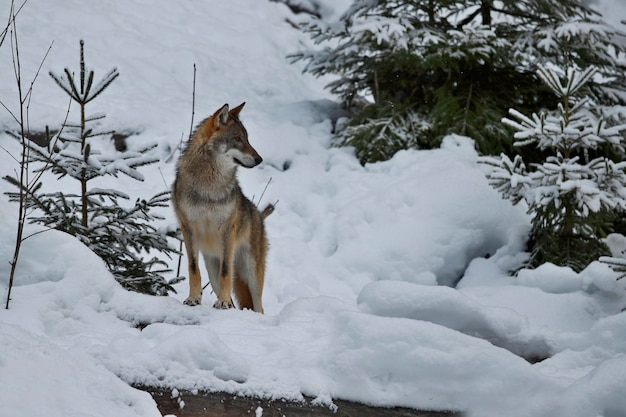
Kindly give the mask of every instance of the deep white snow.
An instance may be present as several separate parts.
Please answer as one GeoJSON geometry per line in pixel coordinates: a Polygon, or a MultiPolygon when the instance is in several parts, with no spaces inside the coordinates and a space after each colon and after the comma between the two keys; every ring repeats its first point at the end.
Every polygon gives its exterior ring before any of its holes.
{"type": "MultiPolygon", "coordinates": [[[[160,163],[143,168],[144,183],[121,176],[108,179],[98,186],[119,189],[136,199],[168,188],[174,177],[174,160],[166,160],[189,131],[192,105],[193,64],[197,69],[195,123],[227,103],[248,102],[241,115],[253,145],[265,159],[261,167],[239,172],[244,191],[257,202],[271,177],[261,205],[279,200],[277,210],[265,221],[271,244],[264,297],[265,315],[239,310],[219,311],[212,308],[214,295],[206,290],[202,307],[183,306],[187,283],[177,284],[178,293],[169,297],[151,297],[122,290],[97,257],[71,237],[55,230],[34,235],[23,243],[10,310],[0,310],[0,416],[160,416],[150,396],[127,385],[142,384],[181,390],[217,390],[246,395],[297,400],[310,395],[321,405],[332,406],[333,397],[376,405],[464,411],[471,416],[519,416],[626,417],[626,279],[620,282],[606,266],[596,262],[579,274],[550,264],[511,278],[508,272],[524,261],[523,243],[530,224],[523,207],[513,207],[488,185],[470,139],[450,135],[439,150],[399,152],[391,161],[361,167],[349,149],[330,148],[333,105],[322,81],[305,75],[284,56],[310,42],[286,21],[299,19],[283,5],[263,0],[218,2],[29,0],[17,19],[22,76],[28,86],[49,46],[53,45],[35,84],[28,114],[32,130],[60,124],[67,110],[67,98],[46,73],[78,68],[78,39],[85,39],[87,65],[96,71],[96,81],[116,66],[122,75],[87,109],[107,114],[102,127],[131,132],[130,147],[156,142],[160,163]]],[[[0,298],[4,304],[15,235],[17,206],[0,198],[0,298]]],[[[18,107],[9,38],[0,48],[0,100],[15,113],[18,107]]],[[[0,176],[11,175],[17,168],[18,145],[3,132],[0,136],[0,176]]],[[[47,188],[75,192],[75,184],[45,177],[47,188]]],[[[327,1],[323,13],[337,13],[348,1],[327,1]]],[[[0,108],[0,127],[14,128],[10,113],[0,108]]],[[[162,227],[173,227],[177,222],[168,208],[162,227]]],[[[8,0],[0,3],[0,19],[8,16],[8,0]]],[[[0,192],[13,191],[9,184],[1,181],[0,192]]],[[[77,120],[77,108],[72,107],[70,119],[77,120]]],[[[41,229],[30,224],[27,235],[41,229]]]]}

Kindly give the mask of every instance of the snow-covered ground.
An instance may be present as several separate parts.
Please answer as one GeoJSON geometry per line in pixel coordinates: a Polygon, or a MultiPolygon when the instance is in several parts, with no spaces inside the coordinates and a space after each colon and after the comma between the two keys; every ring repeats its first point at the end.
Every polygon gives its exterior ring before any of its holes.
{"type": "MultiPolygon", "coordinates": [[[[89,107],[92,112],[106,112],[105,127],[136,133],[128,143],[156,142],[163,162],[145,168],[143,184],[123,177],[109,179],[105,185],[135,196],[149,196],[170,186],[174,176],[174,161],[164,161],[190,129],[193,65],[197,65],[196,123],[226,103],[248,102],[242,113],[252,143],[266,161],[259,167],[239,174],[245,193],[258,199],[271,177],[263,202],[280,202],[266,222],[271,244],[264,301],[266,315],[237,310],[221,311],[211,308],[214,295],[205,291],[204,306],[183,306],[187,282],[177,285],[178,294],[171,297],[151,297],[121,290],[99,259],[71,237],[54,230],[35,235],[23,243],[10,310],[0,310],[0,416],[159,416],[150,395],[129,387],[129,383],[180,389],[217,390],[240,394],[297,400],[310,395],[323,405],[331,405],[334,397],[376,405],[464,411],[473,416],[515,416],[626,417],[626,287],[607,267],[596,262],[580,274],[550,264],[509,278],[508,272],[524,260],[523,241],[530,223],[522,207],[512,207],[487,185],[469,138],[449,136],[439,150],[399,152],[391,161],[361,167],[349,149],[330,148],[329,94],[322,87],[328,80],[314,80],[284,58],[308,41],[285,20],[296,19],[285,6],[267,1],[234,0],[219,2],[29,0],[17,18],[22,75],[29,84],[50,44],[54,42],[35,86],[29,110],[31,129],[58,124],[65,116],[68,100],[46,72],[78,67],[78,39],[85,39],[87,65],[95,70],[97,80],[115,65],[122,75],[89,107]],[[533,364],[524,359],[550,358],[533,364]]],[[[0,292],[3,306],[15,235],[17,206],[0,199],[0,292]]],[[[8,39],[0,49],[0,100],[12,110],[18,109],[8,39]]],[[[14,173],[18,147],[5,133],[0,135],[0,176],[14,173]]],[[[45,178],[47,186],[69,191],[72,184],[45,178]]],[[[0,126],[11,127],[11,116],[0,110],[0,126]]],[[[173,212],[166,209],[164,227],[176,224],[173,212]]],[[[328,1],[328,14],[349,3],[328,1]]],[[[8,0],[0,4],[0,17],[8,16],[8,0]]],[[[0,192],[12,190],[3,180],[0,192]]],[[[39,229],[29,225],[27,235],[39,229]]]]}

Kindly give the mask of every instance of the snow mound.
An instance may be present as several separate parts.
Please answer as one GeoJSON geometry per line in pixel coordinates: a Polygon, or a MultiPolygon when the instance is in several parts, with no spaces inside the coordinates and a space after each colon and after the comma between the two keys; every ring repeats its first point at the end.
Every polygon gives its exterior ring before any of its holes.
{"type": "Polygon", "coordinates": [[[502,347],[520,356],[532,359],[548,357],[551,351],[540,333],[534,335],[526,316],[508,308],[484,306],[458,291],[447,287],[429,287],[402,282],[384,281],[369,284],[364,287],[357,300],[363,311],[386,317],[402,317],[434,323],[488,341],[497,346],[502,347]]]}

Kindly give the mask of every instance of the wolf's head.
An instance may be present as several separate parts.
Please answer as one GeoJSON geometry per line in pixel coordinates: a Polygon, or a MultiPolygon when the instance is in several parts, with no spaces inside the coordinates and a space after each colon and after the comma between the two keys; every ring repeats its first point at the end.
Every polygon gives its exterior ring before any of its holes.
{"type": "Polygon", "coordinates": [[[230,110],[228,104],[224,105],[209,118],[203,122],[196,133],[194,140],[198,139],[202,141],[204,146],[208,146],[216,158],[226,165],[232,164],[233,168],[239,165],[249,169],[256,166],[262,162],[262,158],[253,147],[249,144],[247,131],[239,119],[239,114],[244,106],[245,102],[230,110]]]}

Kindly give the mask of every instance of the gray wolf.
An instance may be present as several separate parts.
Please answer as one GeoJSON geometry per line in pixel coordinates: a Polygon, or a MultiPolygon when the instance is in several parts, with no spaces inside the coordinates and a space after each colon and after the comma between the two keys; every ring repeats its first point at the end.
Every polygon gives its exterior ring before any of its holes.
{"type": "Polygon", "coordinates": [[[238,117],[246,102],[230,110],[227,103],[197,126],[178,161],[176,177],[173,187],[173,206],[181,227],[188,260],[190,292],[184,303],[191,306],[200,304],[202,297],[201,277],[198,266],[198,252],[203,255],[211,286],[218,298],[213,307],[221,309],[233,308],[232,292],[240,309],[248,308],[263,314],[262,297],[268,243],[264,227],[263,220],[274,208],[269,206],[261,213],[253,203],[243,194],[236,176],[238,166],[251,168],[261,164],[262,158],[249,143],[247,131],[238,117]]]}

